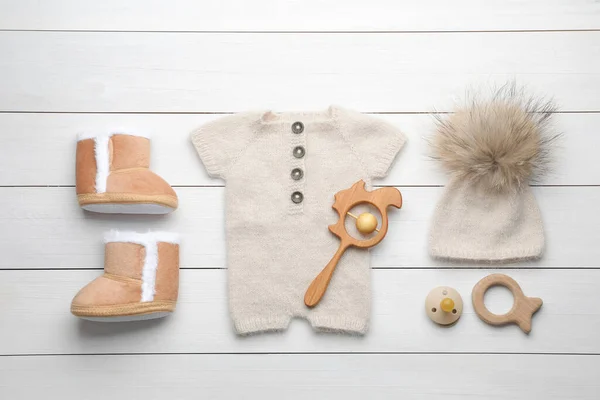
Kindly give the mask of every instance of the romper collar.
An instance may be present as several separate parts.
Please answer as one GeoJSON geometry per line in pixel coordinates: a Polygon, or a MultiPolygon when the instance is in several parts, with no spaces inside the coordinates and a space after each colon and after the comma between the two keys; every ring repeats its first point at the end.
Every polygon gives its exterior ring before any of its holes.
{"type": "Polygon", "coordinates": [[[286,123],[292,123],[298,121],[309,122],[330,122],[336,118],[338,107],[331,105],[327,109],[320,111],[290,112],[277,112],[270,110],[263,112],[260,119],[261,123],[265,124],[286,123]]]}

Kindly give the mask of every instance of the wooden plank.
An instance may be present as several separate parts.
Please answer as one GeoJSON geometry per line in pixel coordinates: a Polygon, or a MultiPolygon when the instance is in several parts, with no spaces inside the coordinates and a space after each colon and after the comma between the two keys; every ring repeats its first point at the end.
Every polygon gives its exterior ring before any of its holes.
{"type": "Polygon", "coordinates": [[[384,355],[378,354],[358,355],[354,354],[336,355],[181,355],[126,356],[83,356],[0,357],[0,394],[10,400],[26,400],[37,398],[69,400],[119,398],[154,400],[188,398],[193,392],[207,399],[232,399],[237,398],[275,400],[284,399],[288,400],[314,398],[361,400],[366,398],[391,399],[463,400],[471,396],[479,400],[496,399],[596,400],[600,389],[597,377],[600,361],[599,356],[473,355],[384,355]]]}
{"type": "MultiPolygon", "coordinates": [[[[98,323],[80,320],[69,313],[70,301],[78,290],[98,275],[100,271],[0,271],[0,318],[3,328],[0,332],[0,355],[45,354],[185,353],[320,353],[375,352],[462,353],[466,352],[507,353],[555,353],[600,354],[600,344],[595,336],[589,333],[600,330],[600,295],[596,284],[600,278],[600,270],[515,270],[504,271],[519,283],[526,294],[543,298],[544,306],[534,317],[532,332],[527,336],[515,325],[498,328],[485,324],[474,314],[470,299],[471,291],[476,282],[493,271],[485,270],[375,270],[372,275],[373,303],[370,331],[365,337],[314,333],[305,320],[293,320],[285,334],[267,334],[241,338],[234,335],[227,308],[226,270],[183,270],[181,276],[180,296],[176,313],[166,319],[133,323],[98,323]],[[456,325],[450,328],[439,327],[429,320],[424,310],[425,295],[438,285],[451,285],[461,293],[465,303],[462,317],[456,325]]],[[[510,307],[511,297],[498,289],[486,301],[492,311],[502,313],[510,307]]]]}
{"type": "MultiPolygon", "coordinates": [[[[101,268],[103,264],[103,233],[111,229],[119,229],[145,231],[149,229],[174,231],[182,234],[184,242],[182,246],[181,265],[185,268],[221,267],[225,266],[224,193],[223,188],[177,188],[181,208],[169,216],[129,216],[88,213],[79,209],[73,188],[0,188],[0,219],[3,225],[0,236],[0,269],[101,268]]],[[[597,228],[600,224],[600,214],[595,211],[600,199],[600,187],[581,187],[571,188],[552,187],[534,189],[544,220],[547,249],[542,260],[521,264],[530,267],[597,267],[600,256],[600,249],[597,245],[597,228]]],[[[453,267],[461,265],[432,260],[427,253],[428,228],[435,205],[444,188],[402,188],[404,203],[402,210],[390,214],[390,229],[386,238],[381,244],[372,249],[372,265],[381,268],[425,266],[453,267]]],[[[338,220],[332,209],[330,221],[325,221],[322,229],[338,220]]]]}
{"type": "Polygon", "coordinates": [[[250,4],[243,0],[230,0],[206,3],[189,0],[180,0],[176,2],[161,0],[130,0],[126,2],[111,0],[98,2],[71,0],[57,0],[49,1],[21,0],[17,2],[0,2],[0,29],[72,30],[165,31],[407,31],[454,31],[580,29],[600,29],[600,7],[596,2],[585,0],[531,0],[515,2],[484,2],[473,0],[401,2],[390,0],[374,0],[367,3],[359,0],[346,0],[342,8],[336,2],[280,0],[268,0],[254,1],[250,4]]]}
{"type": "MultiPolygon", "coordinates": [[[[11,134],[0,135],[0,171],[11,171],[0,175],[0,186],[25,185],[39,186],[46,185],[70,186],[75,182],[75,170],[74,165],[76,132],[107,132],[121,126],[134,132],[143,132],[152,136],[152,168],[174,186],[223,186],[223,181],[208,178],[191,144],[188,133],[199,126],[223,115],[114,114],[0,114],[0,132],[6,132],[11,134]]],[[[590,168],[596,161],[596,154],[589,149],[600,148],[600,135],[596,134],[595,127],[600,126],[600,114],[555,114],[556,131],[564,132],[564,137],[556,147],[552,172],[538,183],[546,185],[600,185],[600,168],[590,168]]],[[[433,116],[420,115],[377,115],[395,125],[407,135],[408,141],[387,178],[378,184],[404,186],[443,185],[447,180],[437,164],[429,159],[426,137],[434,131],[433,116]]]]}
{"type": "Polygon", "coordinates": [[[243,34],[16,32],[0,32],[0,74],[4,82],[0,97],[0,111],[91,112],[207,112],[240,111],[257,108],[292,109],[320,109],[333,103],[366,112],[397,111],[408,112],[449,111],[456,96],[461,96],[468,87],[481,88],[502,84],[513,79],[530,87],[532,92],[553,95],[564,111],[600,111],[600,31],[587,32],[500,33],[316,34],[243,34]]]}

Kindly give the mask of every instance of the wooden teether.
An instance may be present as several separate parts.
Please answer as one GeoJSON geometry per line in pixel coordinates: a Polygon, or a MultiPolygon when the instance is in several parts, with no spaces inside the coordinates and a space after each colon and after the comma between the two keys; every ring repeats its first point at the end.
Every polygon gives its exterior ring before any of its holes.
{"type": "Polygon", "coordinates": [[[472,293],[473,306],[478,316],[486,323],[497,326],[512,323],[516,324],[526,333],[530,333],[532,326],[531,322],[533,314],[541,307],[543,302],[540,298],[526,297],[515,280],[504,274],[492,274],[479,281],[475,286],[472,293]],[[512,292],[514,299],[514,303],[510,311],[503,315],[497,315],[492,313],[485,307],[484,300],[485,291],[494,286],[503,286],[507,288],[512,292]]]}
{"type": "Polygon", "coordinates": [[[365,181],[361,180],[348,189],[337,192],[333,206],[339,216],[337,223],[329,226],[329,230],[341,239],[340,246],[331,260],[327,265],[312,282],[306,292],[304,299],[306,306],[313,307],[318,304],[327,289],[333,273],[341,257],[346,249],[351,246],[362,248],[370,248],[382,241],[386,234],[388,229],[387,207],[392,206],[400,209],[402,205],[402,197],[400,191],[395,188],[389,187],[382,188],[369,192],[365,190],[365,181]],[[362,240],[357,239],[348,234],[345,227],[345,217],[352,208],[361,204],[369,204],[377,208],[382,218],[381,227],[377,228],[377,224],[373,224],[373,215],[365,216],[366,212],[355,218],[357,222],[357,228],[361,233],[366,234],[378,231],[376,236],[362,240]]]}

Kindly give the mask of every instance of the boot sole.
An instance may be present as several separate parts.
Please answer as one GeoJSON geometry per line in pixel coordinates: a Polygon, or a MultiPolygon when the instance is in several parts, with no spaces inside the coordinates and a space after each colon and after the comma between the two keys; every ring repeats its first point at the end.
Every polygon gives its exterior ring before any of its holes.
{"type": "Polygon", "coordinates": [[[97,194],[78,194],[78,200],[79,204],[84,210],[101,213],[120,214],[165,214],[171,212],[177,208],[178,204],[177,198],[167,195],[143,195],[123,193],[105,193],[97,194]]]}
{"type": "Polygon", "coordinates": [[[151,301],[153,302],[138,303],[121,305],[99,306],[85,306],[71,305],[71,313],[76,316],[87,320],[105,322],[113,322],[143,320],[161,318],[170,314],[175,310],[176,301],[151,301]]]}

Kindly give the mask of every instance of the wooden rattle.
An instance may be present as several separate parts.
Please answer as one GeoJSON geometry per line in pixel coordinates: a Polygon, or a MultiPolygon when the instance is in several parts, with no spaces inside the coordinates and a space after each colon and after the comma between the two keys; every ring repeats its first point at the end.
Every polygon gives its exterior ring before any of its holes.
{"type": "Polygon", "coordinates": [[[504,274],[492,274],[479,281],[475,286],[472,293],[472,299],[474,308],[478,316],[485,322],[491,325],[498,326],[513,323],[517,324],[525,333],[530,333],[532,326],[531,322],[533,314],[539,310],[543,303],[540,298],[526,297],[515,280],[504,274]],[[512,292],[514,299],[514,303],[510,311],[503,315],[497,315],[490,312],[486,307],[484,303],[484,296],[486,291],[493,286],[503,286],[507,288],[512,292]]]}
{"type": "Polygon", "coordinates": [[[389,187],[382,188],[369,192],[365,190],[365,182],[361,179],[350,188],[337,193],[332,208],[336,210],[339,216],[338,222],[328,227],[330,231],[341,239],[338,250],[327,265],[312,282],[306,292],[304,299],[306,306],[313,307],[318,304],[327,289],[333,273],[341,257],[346,249],[351,246],[365,249],[375,246],[384,239],[388,229],[387,207],[392,206],[400,209],[402,205],[402,197],[400,191],[395,188],[389,187]],[[377,235],[371,238],[360,240],[353,237],[347,233],[345,226],[345,215],[355,218],[357,229],[363,234],[369,234],[377,230],[377,235]],[[377,228],[377,218],[369,213],[364,213],[357,217],[348,211],[359,204],[369,204],[378,209],[382,218],[381,228],[377,228]]]}

